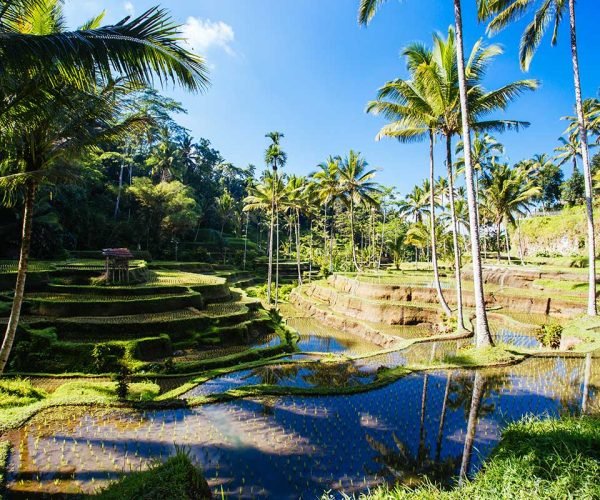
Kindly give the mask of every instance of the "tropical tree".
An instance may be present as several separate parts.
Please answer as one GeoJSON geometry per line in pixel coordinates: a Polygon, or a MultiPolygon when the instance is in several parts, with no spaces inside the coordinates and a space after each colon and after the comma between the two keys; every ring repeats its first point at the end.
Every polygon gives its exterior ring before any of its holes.
{"type": "Polygon", "coordinates": [[[489,20],[488,33],[494,34],[523,18],[527,14],[533,11],[533,19],[526,27],[521,38],[519,58],[522,70],[528,70],[533,57],[549,26],[553,26],[551,45],[557,45],[559,28],[563,20],[568,17],[569,21],[571,57],[575,96],[577,122],[585,185],[587,225],[587,242],[589,262],[588,285],[588,300],[587,313],[591,316],[597,315],[596,290],[595,236],[593,206],[593,192],[591,166],[588,143],[587,125],[581,88],[577,38],[575,0],[478,0],[478,15],[481,20],[489,20]]]}
{"type": "MultiPolygon", "coordinates": [[[[485,309],[485,299],[484,295],[478,221],[471,155],[470,125],[469,120],[470,115],[467,91],[467,78],[465,68],[463,38],[461,0],[453,0],[456,32],[456,50],[460,103],[462,131],[462,135],[465,145],[465,172],[470,223],[472,233],[471,242],[471,250],[473,263],[474,293],[476,305],[476,317],[475,334],[477,346],[485,346],[493,344],[490,332],[485,309]]],[[[383,4],[386,0],[361,0],[359,10],[359,23],[366,25],[371,21],[379,7],[383,4]]]]}
{"type": "Polygon", "coordinates": [[[305,211],[306,205],[306,179],[303,177],[292,175],[288,179],[282,197],[281,208],[290,212],[295,239],[297,269],[298,277],[298,284],[302,286],[301,257],[300,222],[300,214],[305,211]]]}
{"type": "Polygon", "coordinates": [[[397,204],[399,212],[408,219],[411,219],[415,222],[422,222],[424,215],[427,214],[429,209],[428,204],[429,197],[428,192],[418,185],[415,185],[412,190],[406,195],[404,199],[398,201],[397,204]]]}
{"type": "Polygon", "coordinates": [[[515,215],[523,215],[527,210],[532,199],[539,195],[541,191],[539,187],[534,185],[533,181],[524,170],[516,168],[514,169],[505,164],[503,165],[495,165],[483,178],[482,183],[484,187],[483,193],[487,206],[493,215],[497,231],[497,257],[500,262],[500,242],[501,226],[504,222],[506,249],[509,264],[511,262],[508,224],[516,225],[515,215]]]}
{"type": "Polygon", "coordinates": [[[435,218],[435,172],[434,149],[436,131],[440,116],[435,105],[435,100],[431,93],[431,88],[421,65],[431,63],[430,55],[420,45],[414,44],[403,50],[403,55],[406,57],[410,80],[397,79],[384,85],[379,91],[377,100],[370,102],[367,106],[367,112],[381,114],[392,122],[382,127],[376,138],[391,137],[403,142],[409,142],[427,139],[429,146],[429,179],[427,193],[429,204],[429,210],[431,255],[434,277],[434,282],[440,304],[446,315],[450,316],[452,312],[441,290],[437,257],[437,244],[435,232],[436,223],[435,218]]]}
{"type": "MultiPolygon", "coordinates": [[[[58,163],[81,154],[99,138],[89,133],[90,121],[101,122],[106,108],[93,120],[88,112],[80,113],[76,125],[73,118],[73,101],[67,88],[86,89],[88,94],[98,95],[98,82],[113,82],[115,74],[136,85],[150,83],[157,77],[161,82],[174,81],[193,91],[204,89],[208,83],[203,59],[180,47],[179,27],[173,23],[164,10],[152,9],[132,21],[124,20],[113,26],[100,27],[101,15],[74,32],[65,32],[61,6],[58,0],[35,1],[15,0],[4,2],[0,11],[0,59],[3,69],[0,76],[0,96],[4,104],[0,113],[2,129],[11,132],[12,137],[1,137],[4,143],[27,145],[26,150],[18,147],[14,155],[4,157],[0,186],[5,192],[20,188],[24,193],[24,208],[22,220],[22,239],[13,304],[0,352],[0,371],[4,370],[14,341],[24,294],[32,230],[32,214],[36,190],[40,184],[50,179],[47,175],[58,163]],[[77,128],[81,134],[74,135],[67,131],[67,124],[77,128]],[[54,128],[41,129],[44,120],[54,128]],[[66,123],[57,121],[57,117],[63,118],[70,115],[66,123]],[[32,121],[23,122],[26,114],[32,121]],[[34,137],[40,142],[28,143],[34,137]]],[[[113,128],[111,123],[108,127],[95,127],[95,133],[113,128]]]]}
{"type": "Polygon", "coordinates": [[[277,201],[279,194],[277,190],[280,186],[278,180],[278,169],[284,166],[287,160],[287,156],[280,146],[280,140],[284,137],[283,133],[275,131],[269,133],[264,136],[272,140],[265,153],[265,163],[272,168],[273,181],[271,184],[273,191],[271,198],[272,207],[270,213],[270,222],[268,256],[267,301],[271,305],[271,293],[273,270],[273,251],[275,243],[277,253],[276,262],[275,295],[275,307],[277,307],[278,299],[279,275],[279,221],[277,201]]]}
{"type": "Polygon", "coordinates": [[[323,205],[324,209],[323,232],[323,237],[325,252],[327,254],[327,242],[328,238],[327,227],[327,215],[329,206],[331,206],[331,215],[329,223],[329,272],[333,272],[333,252],[335,211],[335,202],[340,193],[339,166],[342,159],[338,156],[329,156],[327,160],[318,165],[318,170],[310,176],[316,182],[318,199],[323,205]]]}
{"type": "Polygon", "coordinates": [[[348,208],[350,216],[350,242],[352,249],[352,258],[355,269],[360,272],[361,268],[357,260],[355,240],[355,208],[359,205],[365,205],[376,206],[377,202],[373,197],[381,192],[376,183],[371,180],[375,174],[375,169],[368,169],[368,164],[364,158],[357,152],[351,150],[341,163],[338,169],[340,181],[340,197],[348,208]]]}
{"type": "MultiPolygon", "coordinates": [[[[434,131],[445,137],[446,145],[446,165],[447,165],[454,250],[458,327],[464,328],[462,297],[462,283],[454,193],[454,179],[452,155],[452,138],[462,132],[460,98],[460,83],[457,58],[457,42],[454,29],[449,28],[447,39],[434,33],[432,50],[420,44],[413,44],[404,51],[410,69],[421,82],[419,87],[424,88],[429,99],[429,114],[436,118],[433,123],[434,131]]],[[[492,91],[486,91],[481,82],[485,75],[490,63],[501,51],[500,47],[494,45],[486,48],[479,40],[472,50],[465,69],[467,77],[467,95],[470,111],[469,123],[478,130],[504,130],[529,125],[526,123],[513,120],[484,119],[491,111],[505,109],[509,102],[524,91],[536,88],[537,82],[530,80],[515,81],[492,91]]],[[[378,106],[372,105],[373,109],[387,112],[388,118],[397,120],[387,126],[390,134],[402,130],[405,137],[415,140],[419,136],[417,131],[410,128],[411,122],[415,120],[416,113],[423,113],[423,108],[414,109],[415,94],[409,89],[402,87],[401,81],[396,80],[385,85],[380,94],[378,106]],[[382,102],[382,97],[389,99],[382,102]]],[[[485,315],[485,309],[481,308],[482,314],[485,315]]]]}

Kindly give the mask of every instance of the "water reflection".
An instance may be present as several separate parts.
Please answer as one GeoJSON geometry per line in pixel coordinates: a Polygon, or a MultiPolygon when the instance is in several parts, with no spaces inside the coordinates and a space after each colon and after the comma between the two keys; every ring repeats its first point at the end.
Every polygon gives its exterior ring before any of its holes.
{"type": "Polygon", "coordinates": [[[288,325],[298,331],[300,337],[299,346],[303,351],[310,352],[341,353],[349,355],[357,355],[369,353],[380,349],[380,347],[361,338],[362,337],[331,328],[312,318],[304,317],[293,317],[288,319],[288,325]]]}
{"type": "MultiPolygon", "coordinates": [[[[527,414],[558,415],[564,412],[575,413],[596,407],[598,399],[599,362],[590,356],[586,359],[530,359],[521,364],[499,369],[414,373],[386,387],[360,394],[322,397],[287,397],[236,401],[197,408],[143,412],[81,409],[41,414],[10,436],[15,444],[9,467],[9,487],[11,491],[91,492],[123,470],[143,468],[153,459],[164,457],[173,452],[175,444],[188,446],[217,494],[245,497],[305,498],[318,497],[325,490],[335,488],[350,492],[362,491],[385,479],[414,485],[426,476],[435,481],[446,482],[459,473],[472,474],[498,441],[501,430],[506,424],[527,414]]],[[[256,380],[271,380],[281,374],[255,372],[256,380]]],[[[347,383],[356,373],[349,369],[338,376],[340,383],[347,383]]],[[[310,376],[330,378],[335,375],[324,371],[310,376]]],[[[309,377],[307,383],[323,382],[309,377]]]]}

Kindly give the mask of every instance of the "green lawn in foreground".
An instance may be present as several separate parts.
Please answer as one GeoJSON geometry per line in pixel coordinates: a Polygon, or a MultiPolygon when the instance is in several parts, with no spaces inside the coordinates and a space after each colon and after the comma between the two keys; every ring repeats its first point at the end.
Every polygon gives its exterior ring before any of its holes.
{"type": "Polygon", "coordinates": [[[371,494],[361,496],[363,500],[438,499],[558,499],[589,499],[600,498],[600,416],[566,418],[561,420],[543,420],[528,418],[507,427],[499,444],[482,470],[470,482],[446,492],[432,485],[423,486],[413,491],[402,487],[389,488],[383,487],[376,490],[371,494]]]}

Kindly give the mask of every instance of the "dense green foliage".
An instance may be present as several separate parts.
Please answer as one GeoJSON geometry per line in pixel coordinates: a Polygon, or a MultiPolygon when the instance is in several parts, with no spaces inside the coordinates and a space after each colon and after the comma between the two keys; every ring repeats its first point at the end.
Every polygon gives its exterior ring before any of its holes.
{"type": "Polygon", "coordinates": [[[128,499],[161,500],[168,498],[184,500],[191,500],[212,498],[211,491],[201,473],[192,462],[188,453],[183,450],[177,450],[176,454],[168,459],[163,463],[157,463],[145,471],[138,471],[127,474],[121,479],[96,495],[93,495],[89,498],[108,500],[113,499],[117,500],[128,499]]]}

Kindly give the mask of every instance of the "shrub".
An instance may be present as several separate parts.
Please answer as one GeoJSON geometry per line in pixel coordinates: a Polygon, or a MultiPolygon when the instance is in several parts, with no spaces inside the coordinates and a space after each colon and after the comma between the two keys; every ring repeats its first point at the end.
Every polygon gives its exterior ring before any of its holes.
{"type": "Polygon", "coordinates": [[[559,349],[563,330],[563,326],[555,322],[542,325],[539,329],[536,336],[540,342],[544,347],[549,347],[553,349],[559,349]]]}
{"type": "Polygon", "coordinates": [[[177,449],[176,454],[163,463],[156,462],[148,470],[132,472],[122,478],[94,497],[104,500],[138,499],[151,500],[161,500],[169,498],[184,500],[208,499],[212,498],[210,488],[200,472],[193,464],[190,458],[189,452],[177,449]]]}
{"type": "Polygon", "coordinates": [[[120,369],[116,377],[116,381],[117,385],[116,390],[117,397],[121,400],[126,400],[128,395],[131,379],[131,372],[129,368],[125,364],[121,364],[120,369]]]}
{"type": "Polygon", "coordinates": [[[589,264],[589,260],[588,257],[584,256],[577,256],[573,258],[569,264],[569,267],[576,268],[587,268],[589,264]]]}

